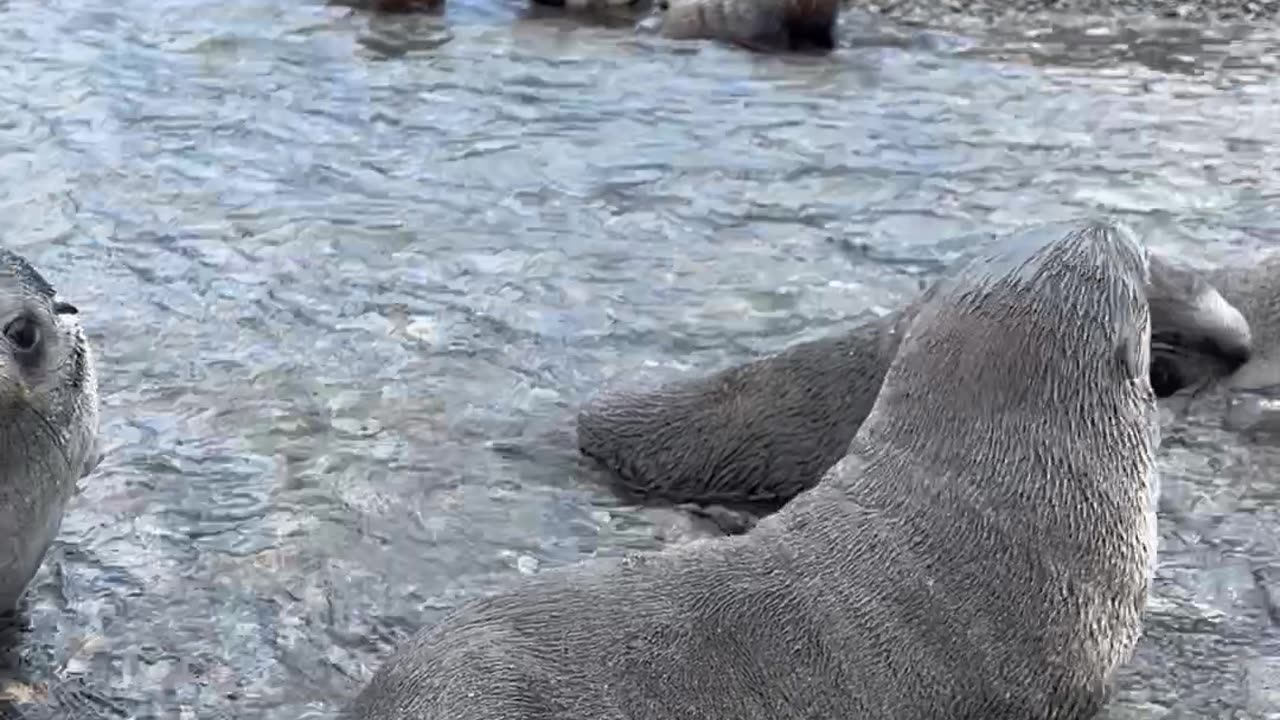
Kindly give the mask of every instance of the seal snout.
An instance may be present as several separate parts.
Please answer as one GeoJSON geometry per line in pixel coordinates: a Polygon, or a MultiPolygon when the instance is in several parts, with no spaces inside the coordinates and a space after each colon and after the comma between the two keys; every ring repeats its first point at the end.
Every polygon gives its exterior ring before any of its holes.
{"type": "Polygon", "coordinates": [[[1152,349],[1151,376],[1153,388],[1159,397],[1166,397],[1185,388],[1202,386],[1229,376],[1250,360],[1253,354],[1253,340],[1250,325],[1240,310],[1226,300],[1220,292],[1202,276],[1187,268],[1178,266],[1154,252],[1150,257],[1151,274],[1148,291],[1152,322],[1152,349]]]}
{"type": "Polygon", "coordinates": [[[1252,355],[1253,347],[1250,326],[1241,312],[1227,301],[1217,290],[1209,286],[1201,297],[1199,304],[1199,320],[1207,330],[1201,345],[1201,350],[1218,360],[1227,370],[1228,374],[1248,362],[1252,355]]]}

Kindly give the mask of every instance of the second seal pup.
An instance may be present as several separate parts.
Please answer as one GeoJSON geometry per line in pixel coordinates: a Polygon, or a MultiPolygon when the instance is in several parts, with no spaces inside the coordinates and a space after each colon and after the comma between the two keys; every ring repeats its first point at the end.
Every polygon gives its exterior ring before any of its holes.
{"type": "Polygon", "coordinates": [[[1128,658],[1138,638],[1154,554],[1154,454],[1160,432],[1148,376],[1149,335],[1145,252],[1132,234],[1092,222],[1064,235],[1028,234],[991,257],[976,259],[931,286],[906,330],[873,408],[843,458],[818,484],[745,535],[701,540],[613,562],[593,562],[543,574],[505,593],[473,601],[405,644],[385,662],[348,710],[359,720],[739,720],[792,718],[1082,720],[1097,712],[1115,669],[1128,658]]]}
{"type": "Polygon", "coordinates": [[[58,299],[52,286],[21,257],[0,248],[0,613],[14,609],[61,526],[63,512],[78,480],[91,471],[97,463],[98,395],[91,348],[76,318],[77,308],[58,299]]]}
{"type": "MultiPolygon", "coordinates": [[[[778,353],[704,377],[673,382],[653,389],[603,391],[584,404],[576,420],[579,450],[611,471],[630,494],[672,502],[777,507],[813,485],[844,453],[875,400],[882,379],[897,348],[898,330],[912,310],[908,308],[859,326],[845,335],[797,344],[778,353]]],[[[1169,396],[1185,386],[1228,375],[1249,358],[1252,341],[1248,321],[1205,278],[1152,253],[1147,293],[1152,327],[1151,380],[1158,396],[1169,396]]],[[[1052,232],[1062,224],[1048,224],[1024,232],[1052,232]]]]}

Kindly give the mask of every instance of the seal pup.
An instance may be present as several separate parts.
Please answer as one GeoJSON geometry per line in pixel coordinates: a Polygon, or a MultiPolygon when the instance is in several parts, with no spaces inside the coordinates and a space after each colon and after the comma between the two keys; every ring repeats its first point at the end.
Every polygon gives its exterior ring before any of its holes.
{"type": "Polygon", "coordinates": [[[97,466],[98,397],[93,357],[88,340],[77,320],[78,308],[58,298],[53,287],[22,257],[0,248],[0,611],[13,611],[60,528],[64,509],[78,481],[97,466]]]}
{"type": "Polygon", "coordinates": [[[761,52],[786,51],[830,51],[836,47],[835,33],[840,5],[839,0],[654,0],[654,13],[639,26],[671,39],[703,39],[723,41],[761,52]]]}
{"type": "MultiPolygon", "coordinates": [[[[577,428],[579,452],[609,470],[625,494],[683,504],[704,504],[749,511],[772,511],[814,484],[844,453],[877,396],[883,376],[896,351],[900,328],[912,313],[911,306],[858,326],[844,335],[800,343],[775,354],[702,377],[673,382],[649,389],[606,389],[588,400],[578,412],[577,428]]],[[[1151,313],[1152,339],[1151,381],[1158,397],[1167,397],[1186,386],[1227,376],[1249,358],[1252,344],[1249,322],[1205,277],[1152,253],[1146,293],[1151,313]]]]}
{"type": "Polygon", "coordinates": [[[1029,233],[949,274],[929,288],[902,339],[872,409],[842,460],[816,485],[744,535],[714,538],[546,572],[506,592],[472,601],[401,646],[346,709],[357,720],[674,720],[817,718],[893,719],[962,718],[1077,720],[1097,712],[1114,671],[1129,657],[1138,638],[1155,550],[1154,484],[1159,425],[1148,373],[1149,334],[1145,251],[1135,236],[1114,225],[1090,221],[1063,235],[1029,233]]]}

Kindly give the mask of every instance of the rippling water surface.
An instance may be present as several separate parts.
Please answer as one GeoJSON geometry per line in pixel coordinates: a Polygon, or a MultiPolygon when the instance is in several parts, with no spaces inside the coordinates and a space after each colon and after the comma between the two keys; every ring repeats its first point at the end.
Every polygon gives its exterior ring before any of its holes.
{"type": "MultiPolygon", "coordinates": [[[[842,22],[843,49],[828,58],[769,58],[701,42],[674,43],[634,35],[628,22],[575,22],[507,0],[460,0],[441,17],[376,17],[308,0],[13,0],[0,4],[0,198],[4,244],[27,254],[79,308],[99,352],[107,460],[85,483],[30,595],[29,623],[8,660],[11,676],[48,689],[52,710],[26,704],[27,717],[323,718],[358,689],[396,643],[467,596],[585,556],[654,547],[684,531],[676,518],[622,504],[574,454],[571,419],[578,401],[611,374],[647,361],[704,370],[846,327],[871,312],[897,305],[977,235],[1101,210],[1125,214],[1194,262],[1218,262],[1280,241],[1278,33],[1237,28],[1197,31],[1114,25],[1013,31],[921,31],[852,13],[842,22]]],[[[1211,413],[1167,433],[1159,582],[1144,649],[1119,686],[1111,718],[1276,717],[1280,703],[1279,452],[1225,433],[1211,413]]]]}

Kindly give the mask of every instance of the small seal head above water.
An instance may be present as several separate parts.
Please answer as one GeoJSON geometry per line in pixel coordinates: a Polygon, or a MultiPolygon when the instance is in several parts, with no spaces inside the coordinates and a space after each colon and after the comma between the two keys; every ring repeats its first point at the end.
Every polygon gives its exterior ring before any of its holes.
{"type": "MultiPolygon", "coordinates": [[[[883,376],[897,349],[900,325],[910,317],[911,307],[863,324],[843,335],[798,344],[775,354],[702,377],[670,382],[657,387],[629,387],[617,380],[585,402],[577,418],[578,449],[613,473],[626,493],[670,502],[748,506],[752,511],[776,508],[813,485],[845,452],[876,398],[883,376]]],[[[1230,374],[1251,355],[1250,323],[1205,278],[1152,253],[1146,291],[1151,312],[1152,340],[1151,381],[1158,397],[1166,397],[1186,387],[1205,384],[1230,374]]],[[[1226,277],[1232,287],[1257,285],[1226,277]]]]}
{"type": "Polygon", "coordinates": [[[1002,252],[974,261],[933,286],[907,328],[878,398],[846,456],[818,484],[744,535],[695,541],[615,561],[601,560],[543,573],[504,593],[474,601],[404,644],[377,672],[348,710],[358,720],[512,720],[857,718],[864,720],[937,717],[1081,719],[1096,713],[1112,672],[1128,657],[1138,636],[1155,544],[1151,505],[1158,426],[1148,372],[1149,339],[1145,251],[1131,235],[1111,225],[1092,222],[1064,235],[1026,234],[1002,252]]]}
{"type": "Polygon", "coordinates": [[[14,609],[60,527],[64,510],[77,482],[97,465],[98,398],[93,358],[74,306],[58,299],[52,286],[22,258],[8,251],[0,250],[0,613],[14,609]]]}
{"type": "Polygon", "coordinates": [[[1249,324],[1252,334],[1252,352],[1249,362],[1230,377],[1227,384],[1232,388],[1251,390],[1267,388],[1272,392],[1280,383],[1280,250],[1269,250],[1244,262],[1233,263],[1216,269],[1208,274],[1209,279],[1229,302],[1240,309],[1249,324]]]}
{"type": "Polygon", "coordinates": [[[1185,388],[1200,386],[1227,377],[1250,359],[1253,343],[1250,325],[1240,310],[1225,299],[1218,289],[1202,275],[1176,265],[1157,253],[1151,253],[1151,279],[1147,291],[1151,314],[1152,332],[1151,381],[1157,396],[1166,397],[1185,388]]]}
{"type": "Polygon", "coordinates": [[[835,35],[840,4],[839,0],[654,0],[654,14],[641,23],[642,29],[655,30],[665,37],[676,39],[707,39],[733,43],[756,51],[829,51],[836,47],[835,35]]]}

